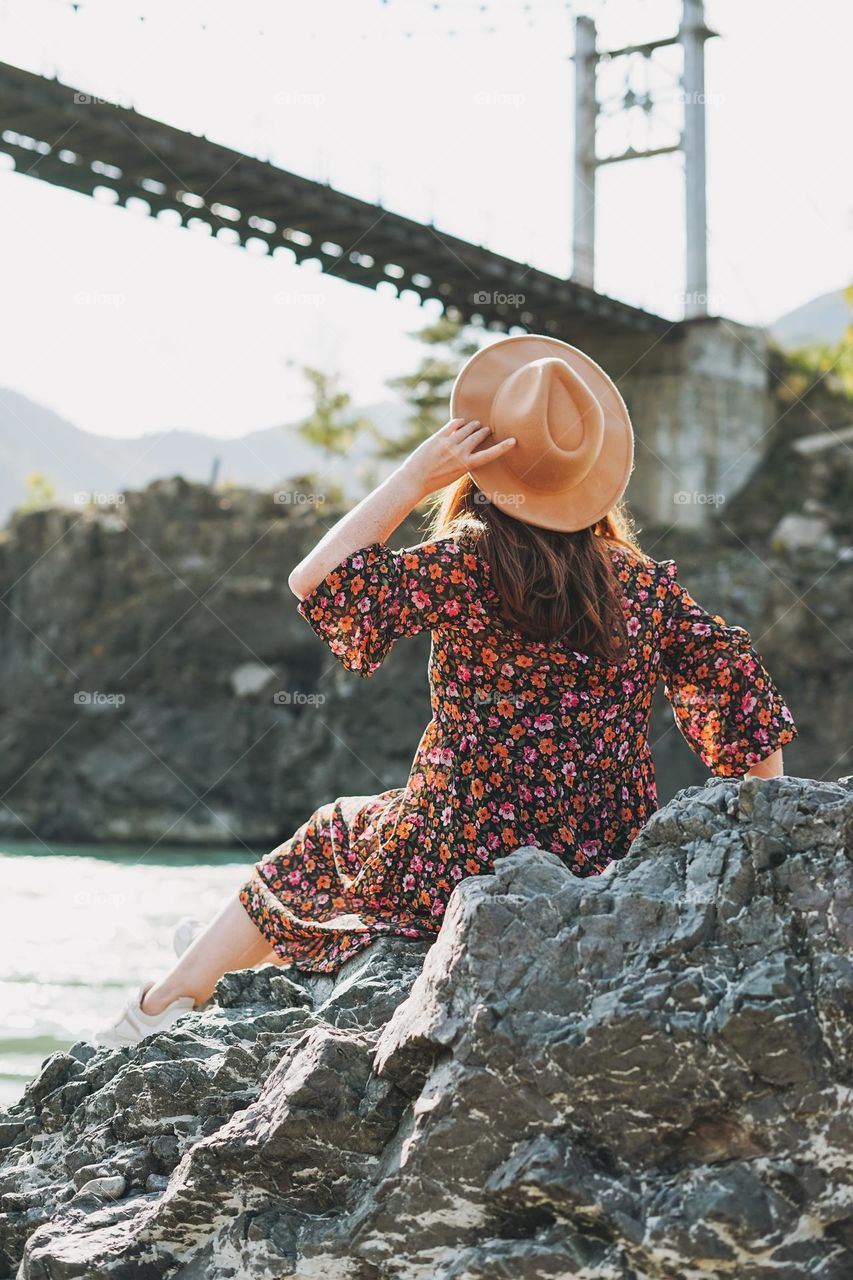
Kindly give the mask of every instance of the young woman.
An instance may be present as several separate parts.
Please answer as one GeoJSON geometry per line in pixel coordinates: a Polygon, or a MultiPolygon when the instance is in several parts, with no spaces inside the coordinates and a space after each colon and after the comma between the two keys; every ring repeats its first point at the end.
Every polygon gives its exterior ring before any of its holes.
{"type": "Polygon", "coordinates": [[[159,981],[148,982],[96,1042],[130,1045],[208,1000],[222,973],[271,961],[309,971],[333,971],[378,937],[434,938],[454,887],[464,877],[491,871],[495,859],[527,844],[552,851],[578,876],[598,875],[623,856],[658,803],[647,734],[652,694],[661,679],[682,734],[707,767],[720,778],[782,774],[782,747],[796,735],[793,719],[745,630],[705,611],[678,580],[675,561],[656,562],[637,547],[620,503],[634,460],[629,415],[613,382],[587,355],[553,338],[526,335],[501,340],[472,356],[453,385],[451,420],[329,531],[288,578],[301,614],[345,666],[369,678],[398,639],[429,630],[432,717],[420,741],[406,786],[371,797],[341,797],[315,811],[297,832],[257,864],[250,877],[159,981]],[[385,539],[429,495],[438,495],[428,541],[407,550],[391,551],[385,539]]]}

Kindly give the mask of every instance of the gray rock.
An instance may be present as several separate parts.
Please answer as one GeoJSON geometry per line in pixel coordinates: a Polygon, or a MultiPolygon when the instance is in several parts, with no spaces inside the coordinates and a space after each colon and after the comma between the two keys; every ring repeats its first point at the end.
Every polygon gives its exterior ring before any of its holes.
{"type": "Polygon", "coordinates": [[[76,1194],[81,1197],[86,1195],[111,1200],[117,1200],[123,1197],[127,1189],[127,1182],[124,1176],[119,1175],[96,1177],[85,1182],[76,1194]]]}
{"type": "Polygon", "coordinates": [[[383,938],[333,975],[285,974],[273,967],[223,978],[215,1002],[180,1025],[131,1049],[54,1055],[0,1127],[6,1149],[0,1179],[5,1274],[31,1280],[79,1277],[346,1280],[569,1280],[706,1280],[711,1277],[841,1280],[853,1274],[853,1122],[849,1100],[853,1079],[853,784],[783,778],[690,788],[654,816],[612,875],[578,880],[553,855],[527,848],[499,860],[494,873],[461,881],[433,946],[383,938]],[[87,1196],[92,1183],[122,1185],[124,1195],[113,1203],[87,1196]]]}
{"type": "MultiPolygon", "coordinates": [[[[86,509],[21,512],[0,539],[0,593],[8,607],[0,612],[0,776],[0,834],[13,839],[73,842],[159,842],[167,830],[170,844],[269,849],[289,837],[315,808],[338,795],[370,794],[403,783],[430,711],[427,681],[428,635],[399,648],[369,684],[338,666],[298,613],[286,577],[342,509],[312,516],[298,505],[277,503],[272,494],[236,489],[228,495],[174,478],[125,495],[120,524],[106,532],[102,512],[86,509]]],[[[414,519],[399,532],[402,546],[419,541],[420,531],[414,519]]]]}
{"type": "Polygon", "coordinates": [[[818,514],[803,514],[791,513],[783,517],[771,535],[770,544],[775,549],[791,552],[798,552],[816,550],[831,552],[837,549],[828,518],[818,514]]]}
{"type": "Polygon", "coordinates": [[[276,678],[275,671],[257,662],[247,662],[239,665],[231,672],[230,679],[232,690],[237,698],[252,698],[262,693],[276,678]]]}

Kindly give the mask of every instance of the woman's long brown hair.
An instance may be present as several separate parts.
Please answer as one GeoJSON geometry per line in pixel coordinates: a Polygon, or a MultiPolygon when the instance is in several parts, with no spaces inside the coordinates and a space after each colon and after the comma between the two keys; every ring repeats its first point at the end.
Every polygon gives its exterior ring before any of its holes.
{"type": "Polygon", "coordinates": [[[648,559],[635,541],[631,519],[623,505],[618,505],[594,525],[573,533],[543,529],[506,514],[498,506],[487,500],[467,474],[434,496],[430,509],[429,538],[465,537],[476,542],[489,567],[491,582],[500,600],[500,617],[528,638],[539,640],[563,638],[571,649],[617,663],[624,658],[628,642],[625,616],[620,601],[621,591],[611,557],[612,548],[619,547],[645,564],[648,559]]]}

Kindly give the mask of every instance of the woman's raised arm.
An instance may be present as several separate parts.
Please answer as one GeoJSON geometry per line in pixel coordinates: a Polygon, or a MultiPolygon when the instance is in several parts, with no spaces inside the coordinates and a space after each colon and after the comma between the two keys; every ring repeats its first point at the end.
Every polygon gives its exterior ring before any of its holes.
{"type": "Polygon", "coordinates": [[[458,418],[450,421],[416,448],[394,472],[331,528],[289,575],[287,584],[296,596],[303,600],[335,568],[350,554],[375,542],[384,542],[421,500],[472,470],[503,455],[515,444],[515,438],[510,438],[487,448],[479,448],[492,429],[479,423],[458,418]]]}

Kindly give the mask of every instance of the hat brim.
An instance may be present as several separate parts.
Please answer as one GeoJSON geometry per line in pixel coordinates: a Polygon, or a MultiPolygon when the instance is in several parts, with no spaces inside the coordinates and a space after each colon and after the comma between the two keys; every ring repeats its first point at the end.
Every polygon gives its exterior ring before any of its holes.
{"type": "MultiPolygon", "coordinates": [[[[497,341],[474,354],[459,371],[450,396],[450,417],[478,420],[490,427],[493,397],[504,379],[528,361],[555,356],[565,361],[581,376],[602,407],[604,418],[604,440],[600,455],[587,476],[572,490],[541,492],[526,484],[502,458],[468,472],[479,490],[508,515],[535,526],[562,531],[576,531],[594,525],[615,506],[627,486],[634,462],[633,432],[628,410],[613,380],[584,352],[558,339],[537,335],[517,335],[497,341]]],[[[483,447],[489,447],[504,437],[496,430],[483,447]]]]}

